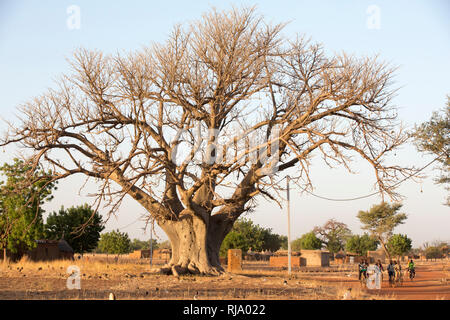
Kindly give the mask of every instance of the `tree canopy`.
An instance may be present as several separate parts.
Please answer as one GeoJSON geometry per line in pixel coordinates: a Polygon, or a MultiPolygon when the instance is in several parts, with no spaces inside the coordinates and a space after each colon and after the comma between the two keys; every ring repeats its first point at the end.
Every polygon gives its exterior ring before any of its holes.
{"type": "Polygon", "coordinates": [[[391,255],[396,256],[401,256],[407,253],[411,250],[412,246],[412,240],[405,235],[399,234],[394,234],[389,240],[387,246],[389,251],[391,255]]]}
{"type": "Polygon", "coordinates": [[[44,229],[43,224],[43,212],[42,205],[47,201],[52,199],[52,191],[56,188],[55,183],[49,183],[52,176],[51,172],[45,171],[39,167],[31,167],[24,162],[15,158],[12,164],[5,163],[0,169],[1,174],[7,179],[0,181],[0,248],[7,249],[13,253],[23,253],[36,246],[35,240],[42,238],[44,229]],[[35,177],[41,177],[37,181],[35,177]]]}
{"type": "Polygon", "coordinates": [[[100,240],[98,244],[98,248],[100,252],[104,253],[113,254],[126,254],[130,252],[131,248],[131,242],[127,233],[123,233],[118,230],[113,230],[113,231],[102,234],[100,240]]]}
{"type": "Polygon", "coordinates": [[[395,92],[392,80],[395,68],[377,58],[326,53],[323,46],[308,40],[302,35],[290,39],[282,34],[283,24],[269,24],[251,8],[234,8],[228,11],[212,11],[185,26],[177,25],[166,41],[126,55],[108,55],[99,51],[79,49],[71,62],[72,72],[58,79],[57,87],[21,106],[19,123],[11,124],[0,145],[16,144],[33,151],[28,160],[32,165],[41,164],[53,169],[55,181],[77,174],[83,174],[99,183],[97,202],[104,200],[114,213],[127,194],[143,206],[169,237],[172,247],[172,260],[162,271],[177,274],[184,272],[216,274],[223,271],[219,259],[220,244],[241,215],[254,209],[261,197],[279,202],[280,177],[289,169],[295,169],[291,179],[309,189],[314,184],[310,179],[310,158],[316,153],[331,167],[342,166],[350,171],[354,160],[360,158],[373,168],[375,184],[379,191],[395,198],[399,196],[394,187],[398,180],[410,174],[412,170],[387,162],[387,156],[408,139],[398,120],[396,110],[391,101],[395,92]]]}
{"type": "Polygon", "coordinates": [[[100,232],[105,229],[101,215],[93,210],[87,203],[83,205],[66,209],[63,207],[57,212],[51,213],[47,218],[45,226],[45,234],[48,239],[58,240],[64,238],[71,247],[73,248],[74,252],[80,253],[89,252],[97,248],[98,242],[100,238],[100,232]]]}
{"type": "Polygon", "coordinates": [[[221,255],[224,257],[229,249],[240,249],[245,253],[250,249],[255,252],[259,252],[264,250],[277,251],[282,245],[285,239],[285,238],[276,234],[272,233],[271,229],[265,228],[253,223],[250,219],[238,219],[234,225],[232,230],[228,233],[223,242],[221,248],[221,255]]]}
{"type": "Polygon", "coordinates": [[[375,237],[370,236],[366,233],[361,236],[362,235],[353,235],[350,237],[348,239],[345,247],[347,251],[356,253],[360,255],[367,255],[367,251],[372,251],[377,249],[379,242],[379,241],[374,238],[375,237]]]}
{"type": "MultiPolygon", "coordinates": [[[[139,250],[145,250],[150,249],[150,240],[146,241],[138,239],[133,239],[131,242],[130,246],[130,250],[132,251],[139,250]]],[[[152,239],[152,249],[154,250],[159,248],[159,246],[156,239],[152,239]]]]}
{"type": "Polygon", "coordinates": [[[313,231],[310,232],[303,235],[299,238],[294,240],[291,245],[292,250],[297,251],[301,251],[302,249],[307,250],[314,250],[321,249],[323,244],[322,242],[316,235],[313,231]]]}
{"type": "MultiPolygon", "coordinates": [[[[418,151],[430,154],[437,157],[437,159],[441,165],[440,167],[441,175],[435,180],[436,183],[445,185],[446,189],[450,190],[449,186],[450,180],[450,100],[450,96],[447,96],[447,106],[440,112],[433,112],[431,119],[427,122],[425,122],[416,127],[412,134],[418,151]]],[[[446,205],[450,206],[450,196],[447,197],[446,205]]]]}
{"type": "Polygon", "coordinates": [[[330,219],[322,226],[318,226],[313,229],[313,231],[323,244],[327,248],[330,253],[336,253],[345,248],[345,243],[348,238],[351,234],[351,231],[345,223],[340,222],[335,219],[330,219]]]}
{"type": "Polygon", "coordinates": [[[391,204],[384,202],[373,206],[367,211],[359,211],[357,216],[363,225],[362,229],[370,232],[379,241],[388,257],[390,257],[390,253],[387,247],[387,243],[393,234],[393,231],[398,225],[403,224],[407,217],[406,213],[399,213],[399,211],[402,207],[402,204],[398,203],[391,204]]]}

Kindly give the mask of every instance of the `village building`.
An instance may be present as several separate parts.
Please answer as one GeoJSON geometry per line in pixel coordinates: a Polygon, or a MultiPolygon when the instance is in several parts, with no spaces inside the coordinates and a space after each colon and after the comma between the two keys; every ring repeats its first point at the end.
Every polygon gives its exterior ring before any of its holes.
{"type": "Polygon", "coordinates": [[[334,256],[334,263],[340,265],[344,264],[345,262],[346,255],[345,252],[341,251],[337,253],[334,256]]]}
{"type": "MultiPolygon", "coordinates": [[[[280,250],[271,255],[269,261],[269,265],[273,267],[287,267],[288,265],[288,254],[287,250],[280,250]]],[[[291,267],[295,267],[306,266],[306,260],[300,256],[300,252],[296,251],[292,251],[294,252],[291,252],[291,267]]]]}
{"type": "Polygon", "coordinates": [[[36,240],[37,246],[33,249],[29,251],[25,254],[30,260],[35,261],[40,261],[63,260],[67,260],[65,259],[73,260],[74,252],[68,243],[63,239],[59,240],[36,240]]]}
{"type": "MultiPolygon", "coordinates": [[[[36,240],[36,246],[34,249],[30,250],[25,253],[19,253],[15,254],[7,251],[7,257],[14,261],[19,260],[23,256],[25,256],[32,261],[42,261],[63,260],[68,259],[73,260],[74,251],[70,246],[64,239],[58,240],[36,240]]],[[[3,250],[0,255],[0,258],[3,259],[3,250]]]]}
{"type": "MultiPolygon", "coordinates": [[[[170,260],[171,256],[171,249],[155,249],[153,250],[152,251],[152,259],[155,260],[160,260],[166,263],[170,260]]],[[[128,257],[134,259],[146,259],[150,258],[150,249],[143,249],[139,250],[136,250],[129,254],[128,257]]]]}
{"type": "MultiPolygon", "coordinates": [[[[299,252],[291,252],[291,267],[300,267],[304,266],[311,267],[328,267],[330,264],[330,252],[326,251],[318,250],[302,250],[299,252]]],[[[284,267],[288,266],[288,256],[287,251],[277,251],[274,255],[270,257],[270,266],[279,267],[284,267]]]]}
{"type": "Polygon", "coordinates": [[[350,252],[346,252],[345,255],[345,263],[348,264],[353,264],[362,262],[363,260],[367,260],[367,257],[365,256],[360,255],[356,253],[350,252]]]}
{"type": "Polygon", "coordinates": [[[379,249],[377,250],[371,251],[367,251],[367,256],[369,264],[370,263],[374,263],[378,261],[379,259],[381,262],[382,263],[386,263],[386,255],[384,250],[383,249],[379,249]]]}
{"type": "Polygon", "coordinates": [[[323,267],[328,267],[330,264],[330,252],[321,250],[301,250],[301,257],[305,259],[306,261],[306,266],[323,267]]]}

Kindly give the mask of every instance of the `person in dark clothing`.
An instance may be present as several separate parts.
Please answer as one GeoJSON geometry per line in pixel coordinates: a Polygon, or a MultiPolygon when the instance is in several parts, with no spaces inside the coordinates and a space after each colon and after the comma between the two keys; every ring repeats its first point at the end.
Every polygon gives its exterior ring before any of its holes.
{"type": "Polygon", "coordinates": [[[392,260],[390,260],[390,262],[388,266],[387,267],[388,274],[389,278],[389,283],[392,284],[394,280],[395,272],[395,270],[394,265],[392,260]]]}

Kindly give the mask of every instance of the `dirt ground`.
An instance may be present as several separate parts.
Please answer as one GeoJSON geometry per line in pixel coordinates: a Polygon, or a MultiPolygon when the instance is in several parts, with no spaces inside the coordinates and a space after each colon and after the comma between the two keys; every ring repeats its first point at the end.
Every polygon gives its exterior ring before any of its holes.
{"type": "MultiPolygon", "coordinates": [[[[450,263],[429,262],[418,265],[416,269],[416,276],[412,281],[405,276],[403,282],[400,286],[392,287],[389,285],[386,274],[383,274],[382,288],[379,290],[375,290],[361,289],[376,298],[385,299],[408,300],[450,300],[450,263]]],[[[353,273],[351,278],[341,275],[329,277],[316,276],[316,280],[330,284],[337,283],[344,287],[361,290],[360,284],[355,273],[353,273]]]]}
{"type": "Polygon", "coordinates": [[[221,299],[233,300],[254,299],[281,300],[298,299],[329,300],[342,299],[348,288],[352,288],[351,299],[450,299],[450,262],[438,262],[418,264],[415,281],[405,280],[402,286],[395,288],[390,288],[385,280],[381,290],[369,290],[361,287],[357,279],[356,266],[332,266],[328,268],[306,268],[295,270],[289,279],[286,270],[270,268],[266,263],[245,263],[243,271],[238,274],[226,274],[219,277],[185,276],[178,277],[150,274],[148,265],[140,261],[115,262],[111,261],[82,261],[22,262],[7,265],[0,263],[0,300],[13,299],[108,299],[109,293],[113,292],[117,299],[184,299],[188,300],[221,299]],[[68,274],[67,269],[71,264],[80,268],[80,289],[68,290],[67,285],[68,274]]]}

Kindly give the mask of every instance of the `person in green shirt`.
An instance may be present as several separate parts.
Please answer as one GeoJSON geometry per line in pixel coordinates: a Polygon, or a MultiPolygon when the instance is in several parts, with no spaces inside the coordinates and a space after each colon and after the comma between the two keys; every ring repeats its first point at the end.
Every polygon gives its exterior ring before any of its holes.
{"type": "Polygon", "coordinates": [[[409,263],[408,264],[408,269],[410,277],[410,279],[413,279],[415,276],[415,264],[412,259],[411,259],[409,263]]]}

